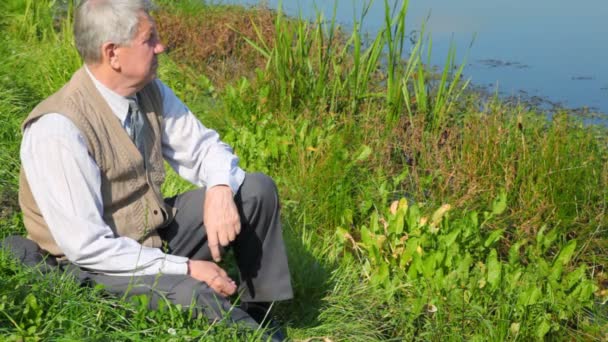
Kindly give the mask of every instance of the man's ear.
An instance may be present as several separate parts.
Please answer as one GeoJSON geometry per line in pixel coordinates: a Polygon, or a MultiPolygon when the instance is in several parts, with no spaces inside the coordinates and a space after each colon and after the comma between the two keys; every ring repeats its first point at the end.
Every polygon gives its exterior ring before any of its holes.
{"type": "Polygon", "coordinates": [[[117,52],[116,50],[118,46],[115,43],[107,42],[102,45],[101,49],[102,55],[102,64],[106,64],[110,66],[113,70],[120,70],[120,64],[117,52]]]}

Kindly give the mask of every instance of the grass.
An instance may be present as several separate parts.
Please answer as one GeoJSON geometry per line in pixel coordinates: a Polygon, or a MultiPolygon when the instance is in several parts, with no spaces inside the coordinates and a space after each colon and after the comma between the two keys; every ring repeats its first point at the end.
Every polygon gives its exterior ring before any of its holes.
{"type": "MultiPolygon", "coordinates": [[[[605,127],[588,126],[566,111],[549,120],[543,111],[506,104],[497,99],[484,100],[468,88],[452,49],[442,70],[435,72],[426,65],[433,42],[422,33],[413,45],[405,38],[407,5],[393,9],[386,0],[385,27],[366,45],[358,27],[347,34],[321,12],[312,24],[261,8],[208,5],[195,0],[177,2],[162,0],[156,15],[162,37],[169,41],[170,52],[161,58],[160,76],[208,126],[216,128],[237,153],[245,170],[266,172],[277,181],[282,199],[285,231],[296,298],[277,307],[293,340],[492,340],[599,340],[607,338],[607,244],[608,154],[605,127]]],[[[23,268],[0,252],[0,335],[6,340],[194,340],[261,340],[260,332],[243,332],[221,324],[211,325],[170,305],[158,311],[146,310],[144,297],[130,302],[106,296],[100,289],[80,288],[61,273],[45,275],[23,268]]],[[[8,0],[0,4],[0,114],[1,236],[24,231],[17,205],[20,123],[34,105],[60,87],[81,64],[72,42],[69,6],[52,6],[50,1],[8,0]]],[[[170,171],[162,192],[168,196],[187,190],[190,186],[170,171]]]]}

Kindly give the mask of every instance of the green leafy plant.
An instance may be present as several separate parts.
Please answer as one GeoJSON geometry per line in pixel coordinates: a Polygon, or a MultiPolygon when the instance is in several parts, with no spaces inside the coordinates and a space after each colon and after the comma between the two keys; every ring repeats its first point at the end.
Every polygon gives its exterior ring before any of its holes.
{"type": "MultiPolygon", "coordinates": [[[[363,272],[372,285],[384,288],[388,303],[394,298],[406,302],[411,310],[404,320],[405,327],[403,333],[414,330],[415,321],[423,317],[446,324],[463,325],[462,335],[473,337],[487,332],[483,325],[469,325],[470,320],[508,320],[509,324],[497,327],[491,333],[497,336],[513,336],[512,327],[518,326],[517,337],[522,338],[541,337],[559,331],[561,326],[575,322],[579,319],[578,312],[593,305],[596,286],[587,276],[585,264],[571,269],[573,255],[577,245],[574,239],[559,246],[556,230],[544,234],[542,229],[535,241],[520,240],[512,244],[506,256],[499,253],[505,230],[487,230],[488,224],[506,210],[506,197],[503,192],[494,202],[490,211],[484,212],[483,222],[476,212],[470,212],[458,219],[450,219],[451,205],[443,205],[429,216],[423,216],[418,205],[409,205],[405,199],[393,203],[385,218],[377,211],[372,214],[369,225],[360,227],[360,240],[352,247],[363,263],[363,272]],[[470,318],[476,312],[483,315],[475,319],[470,318]]],[[[338,235],[349,234],[343,229],[339,229],[338,235]]]]}

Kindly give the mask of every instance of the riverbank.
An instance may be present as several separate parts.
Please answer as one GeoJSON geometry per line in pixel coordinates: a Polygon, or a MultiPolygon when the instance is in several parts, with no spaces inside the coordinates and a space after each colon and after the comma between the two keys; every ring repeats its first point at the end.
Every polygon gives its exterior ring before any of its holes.
{"type": "MultiPolygon", "coordinates": [[[[361,37],[331,27],[293,21],[269,11],[161,0],[157,19],[161,36],[169,42],[170,51],[161,59],[160,76],[208,126],[216,128],[227,143],[234,147],[245,170],[266,172],[277,181],[283,204],[283,219],[296,298],[278,308],[292,340],[422,340],[450,338],[504,340],[543,338],[571,340],[606,338],[606,284],[607,245],[608,154],[605,128],[585,125],[565,111],[548,121],[542,111],[485,99],[468,90],[448,57],[445,73],[429,71],[423,64],[425,47],[406,45],[405,10],[390,21],[392,35],[380,34],[369,49],[361,46],[361,37]],[[396,57],[401,48],[415,51],[407,62],[396,57]],[[383,55],[382,46],[389,46],[387,55],[383,55]]],[[[103,296],[100,289],[80,288],[59,274],[44,278],[17,265],[0,252],[1,296],[0,332],[5,338],[147,340],[242,340],[247,333],[197,319],[173,307],[148,312],[144,298],[132,304],[103,296]]],[[[19,160],[20,122],[36,103],[60,87],[81,64],[71,42],[69,15],[53,12],[47,1],[8,1],[0,6],[5,15],[0,23],[0,115],[4,124],[0,130],[0,176],[6,209],[0,218],[1,236],[24,231],[20,216],[15,209],[19,160]]],[[[170,173],[162,192],[168,197],[191,187],[170,173]]]]}
{"type": "MultiPolygon", "coordinates": [[[[429,63],[440,66],[452,43],[457,47],[458,60],[466,63],[464,72],[476,85],[489,91],[520,102],[535,102],[547,109],[562,107],[571,109],[576,108],[582,112],[599,112],[608,113],[608,70],[601,65],[608,57],[608,49],[602,38],[608,34],[608,29],[603,24],[603,19],[608,13],[608,4],[600,0],[591,0],[580,6],[573,8],[565,3],[555,3],[548,0],[540,0],[533,3],[523,0],[486,6],[482,0],[466,0],[457,4],[449,0],[434,0],[430,1],[408,1],[408,32],[414,37],[423,24],[433,39],[433,54],[429,63]]],[[[373,37],[382,28],[385,15],[384,1],[360,2],[319,2],[314,6],[309,6],[308,1],[295,0],[291,1],[267,0],[263,2],[274,9],[281,3],[286,14],[314,20],[317,11],[323,12],[330,18],[335,6],[336,20],[350,31],[355,21],[359,21],[362,32],[369,32],[373,37]]],[[[222,2],[256,5],[260,0],[222,0],[222,2]]],[[[390,1],[391,7],[398,7],[403,0],[390,1]]]]}

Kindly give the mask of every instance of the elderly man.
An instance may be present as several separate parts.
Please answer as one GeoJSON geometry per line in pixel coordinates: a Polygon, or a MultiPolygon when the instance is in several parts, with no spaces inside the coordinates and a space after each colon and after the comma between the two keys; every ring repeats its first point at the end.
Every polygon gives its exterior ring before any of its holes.
{"type": "Polygon", "coordinates": [[[203,126],[173,92],[156,77],[157,55],[163,52],[147,0],[83,0],[75,13],[74,33],[77,48],[85,64],[64,87],[38,105],[24,121],[21,150],[20,203],[29,240],[21,241],[30,254],[32,246],[42,253],[56,258],[60,265],[69,265],[82,280],[105,285],[108,292],[131,295],[149,294],[153,308],[162,297],[188,308],[192,304],[212,320],[221,319],[227,310],[232,310],[229,321],[240,321],[257,326],[251,318],[261,319],[270,302],[292,298],[292,290],[282,234],[276,188],[272,180],[261,174],[247,174],[237,166],[238,160],[229,147],[220,141],[216,132],[203,126]],[[163,160],[167,161],[179,175],[201,188],[170,198],[162,199],[160,189],[165,176],[163,160]],[[238,286],[216,262],[220,261],[225,248],[233,248],[240,276],[238,286]],[[227,296],[238,295],[243,305],[239,308],[232,308],[227,296]]]}

